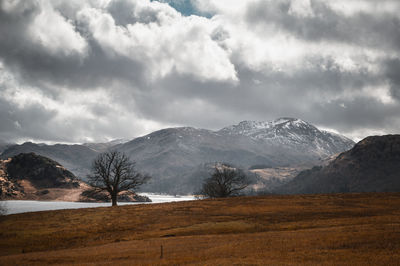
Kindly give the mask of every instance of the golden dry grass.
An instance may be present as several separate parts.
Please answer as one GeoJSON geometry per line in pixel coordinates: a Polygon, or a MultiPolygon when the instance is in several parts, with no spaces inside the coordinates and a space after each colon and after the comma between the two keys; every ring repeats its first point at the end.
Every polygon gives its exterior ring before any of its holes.
{"type": "Polygon", "coordinates": [[[296,265],[300,264],[315,265],[400,265],[400,193],[365,193],[363,194],[344,194],[250,197],[145,205],[137,205],[103,208],[54,211],[20,214],[7,216],[0,221],[0,265],[10,265],[79,264],[157,265],[170,264],[219,265],[267,264],[278,265],[296,265]],[[159,258],[161,245],[163,246],[163,258],[159,258]]]}

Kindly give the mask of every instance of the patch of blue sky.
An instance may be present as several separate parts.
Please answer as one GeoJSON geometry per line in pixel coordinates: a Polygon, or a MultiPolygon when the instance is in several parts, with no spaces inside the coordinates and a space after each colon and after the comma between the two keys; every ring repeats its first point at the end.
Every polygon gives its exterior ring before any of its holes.
{"type": "Polygon", "coordinates": [[[172,7],[185,16],[195,15],[210,18],[214,15],[212,14],[203,12],[197,9],[195,5],[193,4],[191,0],[150,0],[152,1],[156,1],[169,4],[172,7]]]}

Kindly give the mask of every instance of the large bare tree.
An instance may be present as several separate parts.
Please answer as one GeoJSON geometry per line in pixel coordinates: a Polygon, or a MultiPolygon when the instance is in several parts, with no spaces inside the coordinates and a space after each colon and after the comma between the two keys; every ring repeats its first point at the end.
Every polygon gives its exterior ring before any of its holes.
{"type": "Polygon", "coordinates": [[[211,176],[204,181],[200,194],[206,197],[213,198],[228,197],[238,195],[240,191],[246,188],[250,184],[249,180],[245,174],[242,170],[232,168],[224,166],[216,166],[214,171],[211,176]]]}
{"type": "Polygon", "coordinates": [[[89,182],[88,182],[93,188],[92,192],[97,193],[105,192],[108,193],[112,201],[112,206],[116,206],[118,194],[123,191],[133,191],[145,183],[150,179],[150,176],[139,173],[135,168],[135,163],[131,161],[127,155],[118,151],[111,151],[102,153],[93,161],[92,168],[92,173],[88,176],[89,182]]]}

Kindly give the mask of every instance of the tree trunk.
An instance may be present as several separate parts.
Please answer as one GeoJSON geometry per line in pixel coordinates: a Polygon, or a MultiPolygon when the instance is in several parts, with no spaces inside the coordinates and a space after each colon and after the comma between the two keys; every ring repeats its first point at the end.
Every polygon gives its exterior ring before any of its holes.
{"type": "Polygon", "coordinates": [[[112,206],[117,206],[117,195],[115,194],[116,195],[112,194],[111,196],[112,202],[112,206]]]}

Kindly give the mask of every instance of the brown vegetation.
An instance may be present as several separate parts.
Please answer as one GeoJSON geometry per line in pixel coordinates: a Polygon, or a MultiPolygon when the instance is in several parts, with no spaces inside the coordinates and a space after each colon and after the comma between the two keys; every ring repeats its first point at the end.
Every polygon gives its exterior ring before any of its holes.
{"type": "Polygon", "coordinates": [[[210,265],[226,264],[315,265],[319,264],[336,265],[398,265],[400,261],[400,193],[366,193],[362,194],[344,194],[244,197],[161,204],[125,206],[102,208],[54,211],[9,215],[0,220],[0,264],[5,265],[82,264],[187,264],[210,265]],[[160,257],[161,244],[163,248],[163,258],[160,257]]]}

